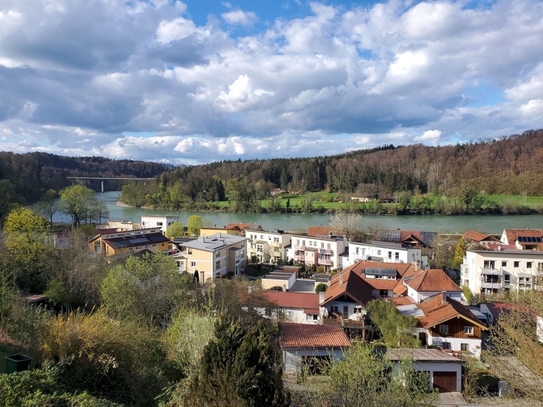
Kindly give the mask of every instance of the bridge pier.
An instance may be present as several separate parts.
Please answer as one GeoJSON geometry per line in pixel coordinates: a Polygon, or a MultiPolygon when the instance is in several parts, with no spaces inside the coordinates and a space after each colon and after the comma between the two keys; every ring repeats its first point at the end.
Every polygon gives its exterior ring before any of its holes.
{"type": "Polygon", "coordinates": [[[101,193],[104,193],[104,181],[101,181],[101,193]]]}

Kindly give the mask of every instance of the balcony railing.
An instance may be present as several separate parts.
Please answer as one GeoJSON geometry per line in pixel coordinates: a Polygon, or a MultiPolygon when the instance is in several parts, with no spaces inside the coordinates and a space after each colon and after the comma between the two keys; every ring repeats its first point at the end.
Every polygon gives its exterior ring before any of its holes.
{"type": "Polygon", "coordinates": [[[322,254],[333,255],[334,253],[334,251],[330,249],[319,249],[319,253],[322,254]]]}
{"type": "Polygon", "coordinates": [[[294,255],[294,259],[298,261],[304,261],[305,259],[305,255],[294,255]]]}
{"type": "Polygon", "coordinates": [[[322,258],[318,258],[318,263],[321,264],[326,265],[333,266],[333,261],[330,259],[322,258]]]}
{"type": "Polygon", "coordinates": [[[329,325],[345,327],[358,327],[363,328],[365,325],[365,321],[361,321],[348,319],[338,318],[324,318],[322,319],[323,325],[329,325]]]}
{"type": "Polygon", "coordinates": [[[293,245],[294,250],[305,250],[306,246],[304,245],[293,245]]]}

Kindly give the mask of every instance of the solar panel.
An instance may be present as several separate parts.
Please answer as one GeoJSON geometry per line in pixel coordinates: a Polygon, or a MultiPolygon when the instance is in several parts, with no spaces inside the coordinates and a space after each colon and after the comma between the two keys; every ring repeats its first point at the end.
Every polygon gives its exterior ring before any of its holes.
{"type": "Polygon", "coordinates": [[[521,243],[541,243],[542,239],[541,237],[525,236],[520,236],[516,239],[521,243]]]}
{"type": "Polygon", "coordinates": [[[140,237],[142,238],[138,238],[128,239],[128,241],[132,244],[137,244],[149,242],[147,241],[149,240],[145,237],[140,237]]]}
{"type": "Polygon", "coordinates": [[[399,230],[381,230],[377,232],[377,240],[399,242],[401,237],[401,231],[399,230]]]}

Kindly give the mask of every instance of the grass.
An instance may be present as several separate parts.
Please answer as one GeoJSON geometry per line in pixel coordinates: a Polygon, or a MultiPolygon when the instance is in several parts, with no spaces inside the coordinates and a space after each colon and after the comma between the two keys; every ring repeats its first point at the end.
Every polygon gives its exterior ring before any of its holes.
{"type": "Polygon", "coordinates": [[[512,204],[518,206],[523,205],[521,206],[526,206],[532,208],[538,208],[543,206],[543,196],[526,196],[526,197],[518,195],[490,195],[489,198],[502,205],[507,203],[508,204],[512,204]]]}

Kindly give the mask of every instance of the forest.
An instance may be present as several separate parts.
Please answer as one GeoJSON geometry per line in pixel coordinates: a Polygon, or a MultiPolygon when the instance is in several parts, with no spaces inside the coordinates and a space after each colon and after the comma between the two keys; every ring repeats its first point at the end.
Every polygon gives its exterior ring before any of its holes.
{"type": "Polygon", "coordinates": [[[229,201],[228,209],[235,212],[284,211],[302,212],[327,210],[325,205],[321,208],[310,202],[300,202],[297,208],[287,207],[287,202],[276,201],[270,192],[279,190],[287,194],[328,193],[338,194],[355,195],[377,200],[392,199],[400,205],[390,210],[373,202],[367,205],[359,205],[356,209],[368,213],[438,213],[447,214],[470,213],[526,213],[526,209],[517,210],[487,198],[492,195],[521,195],[525,197],[543,195],[543,182],[541,162],[543,158],[543,129],[502,138],[448,146],[432,147],[420,145],[398,146],[388,145],[373,149],[355,151],[336,156],[305,158],[214,162],[206,165],[184,167],[167,170],[157,177],[157,183],[152,183],[143,188],[138,185],[124,185],[120,200],[136,207],[145,206],[171,208],[212,209],[217,210],[226,207],[217,203],[229,201]]]}

